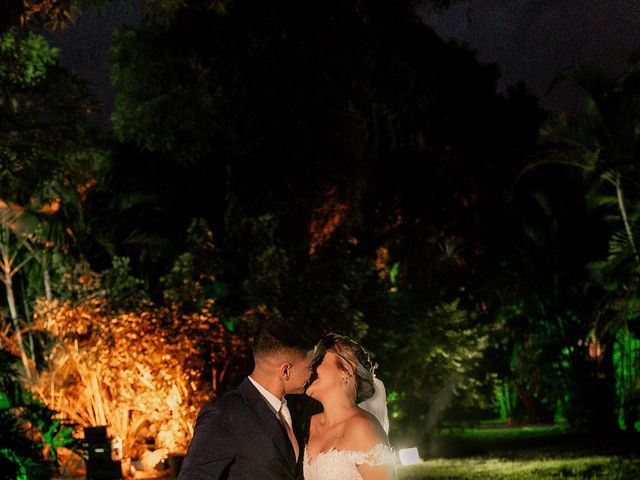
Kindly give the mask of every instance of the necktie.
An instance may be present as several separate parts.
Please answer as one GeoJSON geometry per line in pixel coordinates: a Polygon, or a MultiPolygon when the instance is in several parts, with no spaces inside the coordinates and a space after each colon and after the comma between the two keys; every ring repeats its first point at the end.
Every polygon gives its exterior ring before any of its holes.
{"type": "Polygon", "coordinates": [[[291,425],[291,415],[285,400],[283,400],[280,409],[278,413],[278,418],[283,427],[287,433],[288,436],[294,450],[295,457],[297,462],[299,454],[299,447],[291,425]]]}

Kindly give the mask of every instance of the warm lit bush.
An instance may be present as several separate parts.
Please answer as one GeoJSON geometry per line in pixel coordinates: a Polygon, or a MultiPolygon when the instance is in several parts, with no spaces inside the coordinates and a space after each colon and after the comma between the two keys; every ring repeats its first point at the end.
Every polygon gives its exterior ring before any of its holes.
{"type": "Polygon", "coordinates": [[[53,339],[45,368],[41,371],[33,389],[46,404],[82,426],[109,425],[112,434],[123,438],[125,456],[138,457],[148,448],[166,448],[169,453],[184,453],[192,436],[195,419],[201,405],[215,394],[216,386],[225,374],[231,359],[241,351],[242,339],[227,330],[217,315],[212,300],[197,313],[183,314],[176,308],[158,307],[148,302],[140,305],[132,311],[114,312],[102,298],[83,302],[66,303],[38,301],[34,312],[38,323],[53,339]],[[205,377],[205,372],[211,372],[211,377],[205,377]]]}

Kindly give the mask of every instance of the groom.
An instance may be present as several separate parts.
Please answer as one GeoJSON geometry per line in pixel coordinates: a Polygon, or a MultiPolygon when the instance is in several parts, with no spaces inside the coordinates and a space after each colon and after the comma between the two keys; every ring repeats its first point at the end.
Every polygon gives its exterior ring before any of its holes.
{"type": "Polygon", "coordinates": [[[286,321],[269,319],[265,321],[254,342],[253,351],[255,366],[253,372],[235,389],[203,407],[198,416],[192,441],[182,465],[178,480],[232,480],[239,479],[262,480],[294,480],[299,474],[302,447],[294,437],[291,418],[284,396],[288,394],[302,394],[311,372],[311,350],[314,343],[308,341],[298,328],[286,321]]]}

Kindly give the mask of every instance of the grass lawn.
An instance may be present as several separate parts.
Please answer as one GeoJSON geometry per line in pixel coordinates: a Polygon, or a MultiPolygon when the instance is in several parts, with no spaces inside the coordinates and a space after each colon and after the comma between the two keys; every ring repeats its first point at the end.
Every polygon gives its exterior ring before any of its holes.
{"type": "Polygon", "coordinates": [[[419,465],[398,467],[399,480],[443,479],[456,480],[545,480],[550,479],[597,480],[640,480],[640,436],[636,433],[604,435],[574,434],[559,426],[512,427],[508,426],[487,425],[479,428],[444,430],[420,447],[420,454],[425,461],[419,465]]]}
{"type": "Polygon", "coordinates": [[[640,480],[640,456],[634,457],[608,456],[590,456],[590,457],[519,460],[512,460],[492,458],[439,459],[426,461],[419,465],[398,467],[399,480],[445,479],[454,480],[460,479],[477,480],[544,480],[559,479],[592,480],[599,479],[626,480],[640,480]]]}

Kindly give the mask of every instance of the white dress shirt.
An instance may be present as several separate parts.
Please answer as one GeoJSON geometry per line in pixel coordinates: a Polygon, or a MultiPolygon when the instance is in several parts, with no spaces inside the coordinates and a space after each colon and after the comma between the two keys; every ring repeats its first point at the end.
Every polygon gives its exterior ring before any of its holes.
{"type": "Polygon", "coordinates": [[[280,411],[282,404],[285,403],[286,405],[286,401],[283,396],[281,400],[257,382],[249,375],[249,379],[263,397],[273,409],[276,413],[280,411]]]}
{"type": "Polygon", "coordinates": [[[277,417],[281,415],[287,423],[290,428],[292,428],[292,419],[290,411],[288,408],[286,398],[283,396],[280,400],[273,394],[257,382],[249,375],[249,379],[263,397],[273,409],[277,417]]]}

